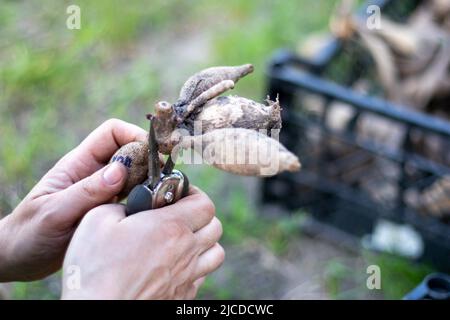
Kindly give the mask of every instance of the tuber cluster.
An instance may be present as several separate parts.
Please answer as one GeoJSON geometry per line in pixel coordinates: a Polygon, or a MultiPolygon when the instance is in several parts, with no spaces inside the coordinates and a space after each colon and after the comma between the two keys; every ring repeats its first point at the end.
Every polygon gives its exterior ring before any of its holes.
{"type": "MultiPolygon", "coordinates": [[[[172,104],[162,100],[155,104],[155,113],[149,116],[153,124],[158,150],[161,154],[171,155],[174,159],[181,149],[191,149],[200,153],[205,163],[231,173],[250,176],[269,176],[285,171],[296,171],[300,169],[300,163],[297,157],[278,142],[273,134],[281,128],[281,108],[277,97],[276,101],[267,100],[265,105],[246,98],[235,96],[219,96],[233,87],[237,81],[253,71],[251,63],[242,66],[214,67],[203,70],[190,77],[182,87],[178,100],[172,104]]],[[[110,160],[123,162],[129,168],[129,176],[121,195],[126,195],[135,186],[146,180],[148,168],[148,143],[140,142],[132,142],[119,149],[110,160]]]]}

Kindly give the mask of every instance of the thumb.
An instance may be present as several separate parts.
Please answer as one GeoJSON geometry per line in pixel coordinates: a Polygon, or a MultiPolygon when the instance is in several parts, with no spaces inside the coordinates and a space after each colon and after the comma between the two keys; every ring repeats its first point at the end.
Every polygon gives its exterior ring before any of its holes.
{"type": "Polygon", "coordinates": [[[113,162],[100,170],[70,186],[61,192],[61,199],[67,215],[68,215],[73,219],[79,219],[88,211],[97,206],[108,202],[122,190],[127,177],[127,168],[122,164],[118,162],[113,162]]]}

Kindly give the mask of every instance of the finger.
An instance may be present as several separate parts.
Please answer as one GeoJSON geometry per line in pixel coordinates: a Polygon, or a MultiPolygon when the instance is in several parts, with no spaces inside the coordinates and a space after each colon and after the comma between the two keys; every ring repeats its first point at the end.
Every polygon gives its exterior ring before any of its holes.
{"type": "Polygon", "coordinates": [[[146,220],[148,214],[159,214],[164,215],[169,218],[180,219],[194,232],[195,232],[207,225],[213,218],[215,214],[215,209],[214,205],[208,196],[198,188],[191,186],[189,190],[189,194],[175,203],[171,205],[160,208],[142,212],[138,214],[131,216],[131,218],[146,220]]]}
{"type": "Polygon", "coordinates": [[[98,206],[91,210],[87,213],[83,220],[84,224],[88,219],[92,223],[96,224],[98,220],[98,223],[104,224],[109,222],[114,223],[120,221],[126,217],[125,210],[125,206],[121,204],[106,204],[98,206]]]}
{"type": "Polygon", "coordinates": [[[198,279],[194,281],[193,286],[198,290],[204,282],[206,278],[204,275],[203,277],[201,277],[198,279]]]}
{"type": "Polygon", "coordinates": [[[143,129],[137,126],[118,119],[110,119],[101,125],[90,134],[88,136],[79,146],[83,153],[89,153],[97,161],[101,163],[109,160],[116,150],[127,143],[135,141],[145,141],[148,133],[143,129]]]}
{"type": "Polygon", "coordinates": [[[186,282],[188,283],[184,283],[176,288],[173,297],[168,298],[170,299],[177,300],[191,300],[195,298],[197,292],[195,288],[191,282],[186,282]]]}
{"type": "Polygon", "coordinates": [[[102,167],[120,147],[130,142],[137,141],[145,141],[148,133],[143,129],[137,126],[118,119],[110,119],[102,124],[87,136],[85,140],[69,154],[61,159],[55,166],[56,169],[61,168],[68,169],[72,172],[76,173],[73,177],[74,182],[82,179],[88,176],[102,167]]]}
{"type": "Polygon", "coordinates": [[[191,284],[184,298],[184,299],[189,300],[194,300],[196,298],[198,291],[198,287],[197,287],[193,284],[191,284]]]}
{"type": "Polygon", "coordinates": [[[214,246],[199,256],[196,268],[194,275],[195,278],[200,278],[207,275],[212,272],[219,268],[222,264],[224,260],[225,256],[224,250],[220,244],[216,243],[214,246]]]}
{"type": "Polygon", "coordinates": [[[209,224],[197,231],[195,234],[200,252],[202,253],[214,246],[219,240],[222,235],[223,230],[221,222],[218,218],[214,217],[209,224]]]}
{"type": "Polygon", "coordinates": [[[75,220],[82,217],[81,216],[85,213],[96,206],[110,202],[121,190],[125,182],[127,175],[127,169],[122,163],[114,162],[91,175],[81,180],[58,193],[59,207],[65,208],[64,214],[75,220]]]}
{"type": "Polygon", "coordinates": [[[192,283],[187,285],[187,290],[181,291],[180,289],[180,293],[183,292],[185,292],[183,296],[180,298],[183,299],[191,300],[195,299],[198,293],[198,291],[200,287],[203,283],[205,279],[205,277],[201,277],[192,283]]]}
{"type": "Polygon", "coordinates": [[[207,194],[195,186],[191,185],[189,187],[188,195],[173,204],[176,207],[171,208],[171,206],[165,207],[170,211],[169,215],[176,219],[179,218],[183,220],[190,228],[194,232],[199,230],[211,222],[215,215],[215,206],[211,199],[207,195],[207,194]]]}

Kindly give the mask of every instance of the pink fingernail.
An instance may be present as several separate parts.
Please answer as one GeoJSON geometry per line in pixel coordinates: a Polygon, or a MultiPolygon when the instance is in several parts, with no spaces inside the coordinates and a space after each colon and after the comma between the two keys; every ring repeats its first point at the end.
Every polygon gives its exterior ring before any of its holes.
{"type": "Polygon", "coordinates": [[[107,184],[112,185],[116,184],[121,181],[122,177],[123,179],[123,174],[124,170],[122,168],[123,165],[117,162],[113,162],[113,163],[109,165],[103,174],[103,178],[106,182],[107,184]]]}

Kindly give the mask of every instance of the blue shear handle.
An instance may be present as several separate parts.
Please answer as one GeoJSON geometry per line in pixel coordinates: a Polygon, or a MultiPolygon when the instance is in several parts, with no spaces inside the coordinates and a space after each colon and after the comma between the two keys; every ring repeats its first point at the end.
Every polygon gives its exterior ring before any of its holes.
{"type": "Polygon", "coordinates": [[[424,299],[431,300],[450,300],[450,276],[442,273],[434,273],[429,275],[423,280],[421,284],[414,289],[403,298],[405,300],[420,300],[424,299]]]}
{"type": "Polygon", "coordinates": [[[141,184],[134,187],[128,196],[126,208],[126,215],[128,216],[142,211],[151,210],[152,208],[153,197],[152,193],[149,188],[142,184],[141,184]]]}

